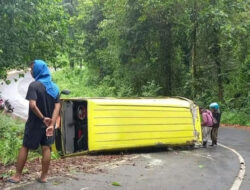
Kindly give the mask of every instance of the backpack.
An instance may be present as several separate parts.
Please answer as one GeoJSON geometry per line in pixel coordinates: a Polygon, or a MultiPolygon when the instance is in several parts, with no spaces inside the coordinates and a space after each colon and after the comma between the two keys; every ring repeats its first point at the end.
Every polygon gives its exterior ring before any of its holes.
{"type": "Polygon", "coordinates": [[[207,126],[211,127],[218,123],[217,121],[213,116],[211,111],[207,110],[206,110],[205,114],[207,119],[207,126]]]}

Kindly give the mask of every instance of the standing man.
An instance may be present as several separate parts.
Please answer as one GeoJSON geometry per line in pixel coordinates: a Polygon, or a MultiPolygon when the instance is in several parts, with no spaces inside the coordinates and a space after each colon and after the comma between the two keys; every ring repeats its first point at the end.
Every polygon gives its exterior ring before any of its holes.
{"type": "Polygon", "coordinates": [[[211,132],[211,136],[212,144],[209,146],[212,146],[217,145],[218,129],[220,124],[221,114],[218,103],[214,102],[215,103],[211,103],[209,106],[210,109],[212,113],[213,117],[214,119],[215,117],[215,121],[216,121],[213,126],[211,132]]]}
{"type": "Polygon", "coordinates": [[[50,163],[51,155],[51,145],[54,141],[54,126],[60,109],[59,94],[59,90],[56,84],[53,83],[51,79],[51,75],[46,63],[41,60],[36,60],[31,63],[31,74],[35,80],[29,86],[26,98],[29,102],[29,110],[28,119],[25,126],[24,136],[23,141],[23,145],[20,150],[19,155],[17,160],[16,171],[15,175],[11,177],[8,181],[12,183],[20,183],[22,171],[26,162],[28,153],[30,149],[32,150],[37,149],[41,144],[42,150],[42,169],[41,174],[37,181],[41,183],[47,183],[47,176],[50,163]]]}
{"type": "Polygon", "coordinates": [[[213,124],[213,118],[212,113],[211,111],[206,109],[200,108],[200,112],[202,116],[202,124],[201,122],[202,129],[203,145],[204,149],[205,148],[207,147],[207,142],[210,135],[213,124]]]}

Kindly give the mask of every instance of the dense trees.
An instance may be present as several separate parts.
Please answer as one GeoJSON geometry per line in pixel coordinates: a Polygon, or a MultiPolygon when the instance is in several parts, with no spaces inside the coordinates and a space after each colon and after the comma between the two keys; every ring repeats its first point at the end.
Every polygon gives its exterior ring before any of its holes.
{"type": "Polygon", "coordinates": [[[20,67],[29,61],[38,57],[48,60],[55,68],[69,66],[76,69],[83,68],[76,72],[79,76],[78,85],[82,84],[91,86],[95,89],[100,86],[102,96],[169,96],[173,95],[184,96],[206,104],[212,101],[218,101],[230,108],[242,109],[249,114],[250,100],[250,66],[249,39],[250,24],[249,1],[245,0],[129,0],[65,0],[61,1],[53,0],[29,0],[25,1],[17,0],[0,1],[0,53],[1,77],[5,76],[5,71],[10,68],[20,67]]]}
{"type": "Polygon", "coordinates": [[[62,6],[61,6],[59,1],[41,0],[29,0],[25,1],[19,0],[10,0],[12,1],[2,0],[0,3],[0,62],[1,69],[0,76],[3,79],[6,75],[6,70],[14,68],[24,68],[29,62],[35,58],[41,58],[48,59],[55,64],[55,58],[64,53],[64,48],[65,36],[67,33],[67,17],[62,6]]]}
{"type": "Polygon", "coordinates": [[[131,0],[123,0],[119,1],[111,0],[108,1],[79,1],[78,31],[85,34],[83,59],[93,71],[93,75],[98,76],[97,82],[104,80],[116,89],[111,91],[115,95],[120,95],[121,90],[125,95],[145,95],[144,89],[150,89],[155,92],[152,95],[180,95],[194,98],[203,102],[216,101],[225,102],[231,104],[239,97],[249,97],[249,78],[239,79],[250,75],[242,72],[249,65],[249,35],[245,32],[249,30],[249,5],[247,1],[238,1],[222,0],[218,1],[210,0],[203,1],[199,0],[185,1],[131,0]],[[233,89],[232,84],[236,85],[238,80],[242,80],[243,89],[233,89]],[[125,88],[129,89],[129,94],[127,94],[125,88]]]}

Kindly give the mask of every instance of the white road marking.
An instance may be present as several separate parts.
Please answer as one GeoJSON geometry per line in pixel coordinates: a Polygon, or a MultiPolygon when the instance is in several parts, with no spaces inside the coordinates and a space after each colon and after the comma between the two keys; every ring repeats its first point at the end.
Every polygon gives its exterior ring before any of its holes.
{"type": "Polygon", "coordinates": [[[226,146],[222,144],[217,144],[220,146],[231,151],[237,155],[240,163],[240,169],[238,175],[235,180],[230,190],[239,190],[241,184],[244,178],[245,170],[246,169],[245,162],[243,158],[236,150],[226,146]]]}
{"type": "Polygon", "coordinates": [[[212,155],[207,155],[207,156],[196,153],[197,154],[193,154],[193,155],[198,157],[202,157],[212,160],[216,160],[210,156],[212,155]]]}

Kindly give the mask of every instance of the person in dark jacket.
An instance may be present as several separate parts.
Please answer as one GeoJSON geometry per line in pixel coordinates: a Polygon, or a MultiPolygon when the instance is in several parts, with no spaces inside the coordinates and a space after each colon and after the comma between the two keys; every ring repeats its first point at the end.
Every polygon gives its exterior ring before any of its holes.
{"type": "Polygon", "coordinates": [[[47,177],[51,156],[51,146],[54,141],[54,126],[60,109],[59,96],[59,90],[56,84],[52,82],[50,73],[46,63],[41,60],[36,60],[31,63],[31,73],[35,81],[29,85],[27,93],[26,98],[29,102],[29,112],[27,121],[26,121],[24,134],[23,143],[18,156],[15,175],[11,177],[8,181],[12,183],[20,183],[22,171],[26,162],[29,150],[36,150],[41,144],[42,150],[42,169],[41,174],[37,181],[41,183],[47,183],[47,177]]]}
{"type": "Polygon", "coordinates": [[[212,146],[217,145],[218,133],[218,129],[220,124],[221,114],[218,103],[214,102],[209,105],[210,110],[211,110],[213,117],[215,120],[213,127],[212,125],[211,136],[212,144],[209,146],[212,146]]]}

